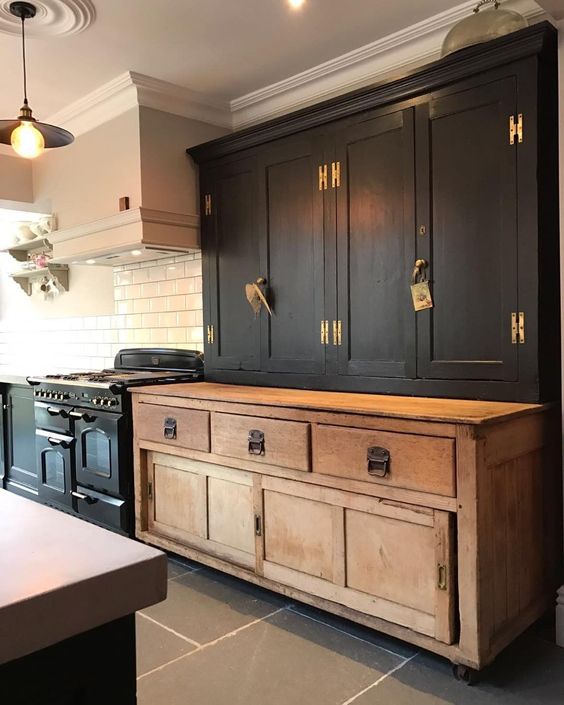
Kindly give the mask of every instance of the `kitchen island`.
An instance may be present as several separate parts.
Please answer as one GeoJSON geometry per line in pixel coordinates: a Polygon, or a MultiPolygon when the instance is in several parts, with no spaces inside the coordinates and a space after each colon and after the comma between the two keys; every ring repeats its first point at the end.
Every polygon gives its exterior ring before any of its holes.
{"type": "Polygon", "coordinates": [[[163,553],[0,489],[0,701],[14,705],[78,704],[133,705],[136,701],[135,637],[134,612],[161,601],[166,597],[166,559],[163,553]]]}

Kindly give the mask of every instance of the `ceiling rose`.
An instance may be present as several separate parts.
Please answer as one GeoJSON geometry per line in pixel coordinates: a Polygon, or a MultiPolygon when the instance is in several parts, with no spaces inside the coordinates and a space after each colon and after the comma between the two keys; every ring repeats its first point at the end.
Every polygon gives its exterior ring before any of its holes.
{"type": "MultiPolygon", "coordinates": [[[[91,0],[33,0],[37,13],[27,32],[29,35],[40,36],[67,36],[78,33],[86,29],[95,20],[95,9],[91,0]]],[[[0,32],[19,35],[21,31],[21,22],[10,13],[9,7],[12,0],[0,0],[0,32]]]]}

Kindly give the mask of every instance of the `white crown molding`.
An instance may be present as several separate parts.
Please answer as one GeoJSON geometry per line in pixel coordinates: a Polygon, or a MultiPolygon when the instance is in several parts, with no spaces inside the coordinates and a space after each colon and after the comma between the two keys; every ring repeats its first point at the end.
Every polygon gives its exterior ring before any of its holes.
{"type": "MultiPolygon", "coordinates": [[[[467,0],[453,8],[281,81],[227,102],[157,79],[132,71],[124,73],[49,117],[48,122],[64,127],[77,136],[134,108],[141,106],[167,112],[229,129],[237,129],[285,114],[306,106],[381,80],[396,72],[420,65],[438,58],[442,42],[449,28],[470,13],[477,0],[467,0]]],[[[534,0],[508,0],[506,5],[519,12],[533,22],[548,16],[534,0]]]]}
{"type": "Polygon", "coordinates": [[[142,106],[167,112],[219,126],[231,128],[230,106],[227,102],[217,101],[188,89],[134,72],[127,71],[49,117],[46,122],[64,127],[77,136],[115,118],[129,110],[142,106]]]}
{"type": "MultiPolygon", "coordinates": [[[[298,109],[345,92],[366,86],[397,71],[422,64],[438,58],[443,40],[447,32],[454,24],[470,14],[477,0],[468,0],[451,9],[433,16],[425,20],[300,73],[231,101],[234,129],[239,129],[298,109]]],[[[521,13],[531,21],[537,21],[546,14],[534,0],[509,0],[505,5],[521,13]]]]}

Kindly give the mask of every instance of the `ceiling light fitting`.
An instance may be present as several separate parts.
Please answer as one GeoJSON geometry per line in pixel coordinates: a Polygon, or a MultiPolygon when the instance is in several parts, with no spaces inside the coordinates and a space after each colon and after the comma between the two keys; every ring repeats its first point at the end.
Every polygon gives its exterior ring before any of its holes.
{"type": "Polygon", "coordinates": [[[22,48],[23,83],[24,100],[18,118],[14,120],[0,120],[0,143],[11,144],[16,153],[25,158],[31,159],[37,157],[47,148],[53,148],[65,146],[73,142],[74,136],[69,132],[61,128],[37,121],[33,115],[28,103],[27,90],[26,58],[25,43],[25,20],[32,19],[36,14],[36,8],[31,2],[11,2],[9,7],[11,14],[21,20],[22,48]]]}
{"type": "Polygon", "coordinates": [[[467,47],[500,37],[528,26],[527,20],[517,12],[501,7],[499,0],[480,0],[470,16],[466,17],[452,27],[445,39],[442,46],[441,56],[443,57],[467,47]]]}
{"type": "Polygon", "coordinates": [[[304,5],[305,1],[306,0],[288,0],[289,5],[295,10],[299,9],[304,5]]]}

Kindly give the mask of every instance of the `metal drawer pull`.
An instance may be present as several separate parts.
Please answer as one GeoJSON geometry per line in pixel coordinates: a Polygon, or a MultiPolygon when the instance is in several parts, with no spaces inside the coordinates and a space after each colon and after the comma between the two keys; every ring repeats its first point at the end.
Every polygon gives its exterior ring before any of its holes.
{"type": "Polygon", "coordinates": [[[369,475],[380,477],[384,477],[389,473],[390,452],[386,449],[382,447],[369,447],[367,451],[367,469],[369,475]]]}
{"type": "Polygon", "coordinates": [[[167,417],[164,421],[164,438],[168,440],[175,440],[177,437],[177,423],[176,419],[171,417],[167,417]]]}
{"type": "Polygon", "coordinates": [[[75,491],[71,491],[71,495],[76,498],[84,501],[88,504],[92,504],[97,503],[98,499],[82,493],[75,491]]]}
{"type": "Polygon", "coordinates": [[[265,455],[265,439],[264,432],[257,430],[250,430],[248,436],[248,450],[249,454],[254,455],[258,455],[262,456],[265,455]]]}
{"type": "Polygon", "coordinates": [[[47,407],[47,413],[52,416],[60,416],[63,418],[67,418],[69,417],[69,413],[66,409],[62,408],[47,407]]]}
{"type": "Polygon", "coordinates": [[[73,418],[79,420],[84,420],[87,422],[91,422],[95,421],[97,417],[91,415],[86,412],[79,412],[72,410],[69,415],[73,418]]]}
{"type": "Polygon", "coordinates": [[[59,446],[64,449],[69,449],[71,446],[71,442],[53,438],[49,437],[48,438],[48,443],[52,446],[59,446]]]}

